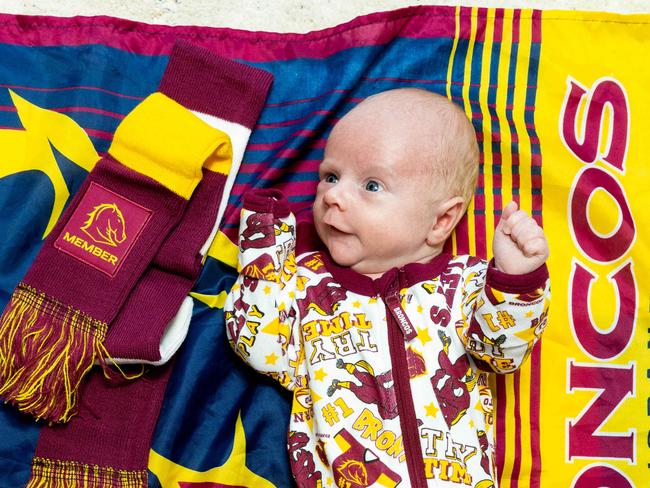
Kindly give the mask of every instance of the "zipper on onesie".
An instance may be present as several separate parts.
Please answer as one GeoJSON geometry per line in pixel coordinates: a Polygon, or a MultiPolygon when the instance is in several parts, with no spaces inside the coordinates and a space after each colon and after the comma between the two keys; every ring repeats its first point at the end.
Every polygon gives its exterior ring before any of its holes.
{"type": "Polygon", "coordinates": [[[382,293],[386,309],[389,348],[392,366],[392,373],[406,458],[407,466],[412,488],[426,488],[428,483],[425,475],[424,464],[419,436],[419,428],[413,402],[406,351],[407,342],[417,335],[401,304],[399,293],[402,286],[406,284],[404,278],[404,270],[400,269],[398,275],[394,277],[382,293]]]}

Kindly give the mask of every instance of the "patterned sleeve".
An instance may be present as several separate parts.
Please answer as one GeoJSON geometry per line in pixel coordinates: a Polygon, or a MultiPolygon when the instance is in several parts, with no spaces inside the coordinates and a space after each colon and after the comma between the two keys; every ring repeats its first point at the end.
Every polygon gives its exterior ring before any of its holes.
{"type": "Polygon", "coordinates": [[[546,325],[550,300],[550,282],[547,269],[545,265],[530,273],[522,275],[510,275],[497,270],[491,263],[486,267],[484,262],[477,260],[469,262],[464,274],[461,297],[462,301],[462,319],[457,325],[458,334],[466,349],[474,358],[480,369],[504,374],[516,371],[528,357],[533,347],[541,335],[546,325]]]}
{"type": "Polygon", "coordinates": [[[293,333],[296,317],[294,294],[296,278],[295,247],[295,219],[282,193],[276,190],[257,190],[246,195],[242,212],[239,236],[239,248],[238,277],[227,298],[224,309],[228,339],[236,353],[253,368],[276,379],[286,388],[293,389],[297,386],[295,367],[300,361],[302,349],[298,333],[293,333]]]}

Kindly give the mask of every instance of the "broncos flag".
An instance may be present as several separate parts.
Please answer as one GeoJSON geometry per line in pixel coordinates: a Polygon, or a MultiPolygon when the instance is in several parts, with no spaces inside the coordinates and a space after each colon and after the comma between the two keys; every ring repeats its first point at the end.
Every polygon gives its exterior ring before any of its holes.
{"type": "MultiPolygon", "coordinates": [[[[157,88],[175,38],[183,38],[223,56],[273,72],[275,82],[250,141],[221,226],[192,295],[195,305],[189,335],[177,356],[149,455],[151,487],[292,487],[285,447],[290,397],[276,385],[249,371],[237,360],[227,344],[221,307],[235,276],[237,227],[242,196],[251,187],[280,187],[300,211],[308,212],[317,185],[317,169],[331,125],[364,97],[393,87],[416,86],[446,95],[464,108],[477,132],[482,154],[477,195],[448,245],[451,250],[490,258],[492,233],[503,206],[513,199],[545,226],[551,249],[550,268],[554,298],[545,336],[521,372],[494,379],[495,404],[491,406],[496,435],[500,487],[642,487],[650,477],[648,426],[650,419],[650,212],[650,174],[649,69],[650,16],[430,6],[368,15],[333,28],[299,35],[250,32],[219,28],[157,26],[105,17],[61,18],[0,15],[0,304],[3,308],[69,200],[100,156],[106,152],[116,126],[135,105],[157,88]]],[[[14,487],[26,484],[40,426],[7,405],[0,405],[0,487],[14,487]]]]}

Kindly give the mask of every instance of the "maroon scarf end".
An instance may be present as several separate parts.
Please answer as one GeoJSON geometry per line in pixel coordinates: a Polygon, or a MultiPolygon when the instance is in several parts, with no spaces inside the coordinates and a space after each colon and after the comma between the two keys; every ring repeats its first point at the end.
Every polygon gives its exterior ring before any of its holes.
{"type": "Polygon", "coordinates": [[[65,488],[76,487],[99,488],[146,488],[148,484],[148,475],[147,470],[125,470],[115,469],[111,467],[80,463],[73,461],[57,460],[35,457],[32,462],[31,477],[25,488],[65,488]]]}
{"type": "Polygon", "coordinates": [[[21,282],[15,290],[0,320],[0,396],[22,411],[51,422],[67,422],[76,412],[77,391],[83,378],[96,361],[104,364],[105,353],[102,344],[108,326],[71,307],[65,305],[21,282]]]}

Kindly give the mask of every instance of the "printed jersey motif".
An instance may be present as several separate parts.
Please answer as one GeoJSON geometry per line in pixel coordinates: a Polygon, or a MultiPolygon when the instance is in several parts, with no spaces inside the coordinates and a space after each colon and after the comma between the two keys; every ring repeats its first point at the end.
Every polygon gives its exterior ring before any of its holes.
{"type": "Polygon", "coordinates": [[[258,213],[244,208],[241,218],[239,276],[227,299],[225,310],[228,337],[236,353],[257,370],[274,378],[295,394],[288,440],[292,471],[299,487],[332,487],[349,488],[415,486],[408,470],[406,438],[418,439],[423,462],[418,475],[428,487],[495,487],[492,401],[487,372],[508,373],[515,371],[527,357],[546,325],[550,296],[547,276],[511,292],[499,290],[488,263],[470,256],[437,256],[423,278],[422,265],[404,266],[405,281],[383,285],[369,291],[357,284],[365,279],[348,270],[344,273],[321,252],[308,252],[295,257],[295,220],[292,214],[280,219],[271,212],[258,213]],[[393,313],[398,306],[414,329],[414,339],[408,340],[403,336],[407,367],[396,369],[389,347],[388,327],[399,327],[393,313]],[[403,436],[395,385],[396,380],[409,382],[416,419],[415,436],[403,436]]]}

